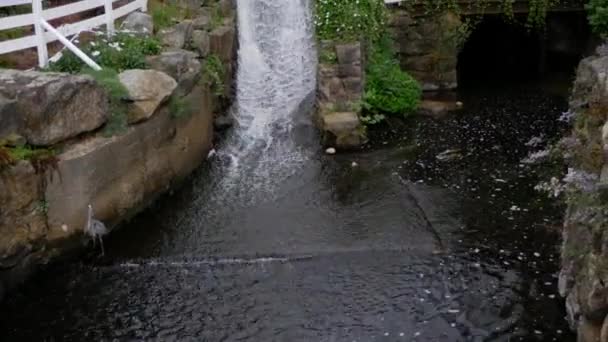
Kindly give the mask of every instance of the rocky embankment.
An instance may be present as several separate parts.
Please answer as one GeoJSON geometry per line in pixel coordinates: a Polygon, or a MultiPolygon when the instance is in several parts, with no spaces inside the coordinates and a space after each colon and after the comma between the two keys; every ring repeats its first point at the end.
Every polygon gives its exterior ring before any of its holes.
{"type": "MultiPolygon", "coordinates": [[[[126,70],[117,76],[128,92],[126,130],[111,135],[106,128],[113,114],[107,91],[90,76],[0,69],[0,148],[0,199],[0,297],[23,281],[35,268],[69,252],[81,249],[86,238],[83,232],[87,215],[87,205],[92,204],[96,218],[112,228],[135,213],[189,174],[204,161],[212,146],[214,120],[224,112],[232,97],[233,69],[236,52],[236,29],[234,8],[231,1],[222,0],[212,5],[218,6],[223,18],[221,23],[214,22],[210,9],[197,2],[192,5],[198,16],[156,33],[166,49],[160,55],[148,57],[148,69],[126,70]],[[226,70],[222,94],[212,90],[204,76],[207,57],[212,55],[220,60],[226,70]]],[[[123,25],[128,29],[148,33],[153,32],[152,17],[138,12],[128,18],[123,25]]]]}
{"type": "Polygon", "coordinates": [[[578,331],[578,341],[583,342],[608,341],[608,53],[603,53],[600,48],[597,55],[585,59],[580,63],[570,105],[571,111],[575,116],[573,136],[566,140],[566,156],[569,160],[570,168],[565,180],[569,205],[563,230],[562,265],[559,281],[559,293],[565,297],[569,323],[578,331]]]}

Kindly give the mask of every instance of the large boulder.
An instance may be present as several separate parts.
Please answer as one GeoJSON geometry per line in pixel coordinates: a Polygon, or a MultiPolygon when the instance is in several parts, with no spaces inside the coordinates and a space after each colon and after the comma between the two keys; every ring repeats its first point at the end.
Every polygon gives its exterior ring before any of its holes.
{"type": "Polygon", "coordinates": [[[10,135],[20,131],[20,117],[17,111],[16,105],[17,101],[13,99],[8,98],[0,94],[0,141],[6,139],[6,137],[10,135]]]}
{"type": "Polygon", "coordinates": [[[112,137],[96,136],[65,148],[58,157],[57,172],[62,177],[54,177],[49,180],[44,196],[48,202],[47,218],[49,229],[47,240],[59,240],[64,238],[64,234],[73,235],[80,235],[86,221],[86,205],[92,204],[97,218],[111,227],[144,207],[158,195],[168,190],[171,185],[184,178],[203,162],[212,145],[213,129],[212,125],[213,117],[208,90],[198,87],[184,99],[192,106],[191,115],[175,119],[166,106],[150,119],[134,126],[130,126],[124,134],[112,137]]]}
{"type": "Polygon", "coordinates": [[[184,48],[191,38],[193,29],[192,22],[188,20],[180,23],[169,28],[164,29],[159,32],[159,36],[162,44],[167,47],[176,49],[180,49],[184,48]]]}
{"type": "Polygon", "coordinates": [[[145,35],[150,35],[154,33],[154,27],[153,18],[149,15],[144,13],[138,12],[134,12],[127,16],[127,17],[121,26],[121,29],[126,30],[145,35]]]}
{"type": "Polygon", "coordinates": [[[1,69],[0,74],[0,127],[0,139],[10,134],[18,134],[26,138],[27,143],[38,146],[49,146],[63,141],[98,128],[106,122],[108,115],[108,98],[106,92],[89,76],[1,69]]]}
{"type": "Polygon", "coordinates": [[[151,69],[157,70],[163,72],[172,77],[177,81],[178,85],[176,92],[177,96],[183,96],[190,92],[197,83],[200,78],[201,72],[201,64],[197,59],[197,55],[192,52],[184,50],[175,50],[164,52],[160,55],[147,57],[147,62],[151,69]]]}
{"type": "Polygon", "coordinates": [[[29,162],[21,161],[14,166],[0,170],[0,209],[0,255],[0,269],[14,267],[20,256],[31,251],[35,242],[46,235],[46,227],[42,205],[43,194],[41,191],[42,177],[37,174],[29,162]]]}
{"type": "Polygon", "coordinates": [[[134,69],[125,71],[118,75],[120,81],[128,91],[129,96],[128,100],[132,101],[128,116],[128,123],[134,123],[146,120],[152,116],[156,111],[173,93],[177,87],[177,83],[173,78],[162,72],[154,70],[146,70],[134,69]]]}

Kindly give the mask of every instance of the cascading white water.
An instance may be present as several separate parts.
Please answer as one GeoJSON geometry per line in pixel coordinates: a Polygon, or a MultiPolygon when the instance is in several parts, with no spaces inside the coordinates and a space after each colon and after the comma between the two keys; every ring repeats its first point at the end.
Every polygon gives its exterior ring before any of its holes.
{"type": "Polygon", "coordinates": [[[239,50],[235,114],[238,124],[233,133],[231,141],[226,144],[226,152],[230,154],[234,165],[238,165],[241,159],[270,148],[276,143],[275,139],[288,133],[292,125],[293,116],[297,114],[299,104],[314,91],[316,80],[316,53],[314,44],[312,12],[310,0],[237,0],[238,14],[239,50]]]}

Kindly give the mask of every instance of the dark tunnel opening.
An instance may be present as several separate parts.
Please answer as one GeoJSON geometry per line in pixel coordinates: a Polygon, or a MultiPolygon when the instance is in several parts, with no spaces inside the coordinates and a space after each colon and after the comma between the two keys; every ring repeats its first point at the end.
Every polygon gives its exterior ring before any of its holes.
{"type": "MultiPolygon", "coordinates": [[[[460,52],[458,60],[458,79],[460,88],[490,83],[522,82],[543,80],[549,78],[571,79],[578,63],[584,56],[590,54],[593,43],[592,35],[584,12],[549,13],[544,31],[532,30],[521,24],[508,22],[502,15],[486,15],[472,33],[460,52]]],[[[518,22],[525,21],[525,17],[516,18],[518,22]]]]}

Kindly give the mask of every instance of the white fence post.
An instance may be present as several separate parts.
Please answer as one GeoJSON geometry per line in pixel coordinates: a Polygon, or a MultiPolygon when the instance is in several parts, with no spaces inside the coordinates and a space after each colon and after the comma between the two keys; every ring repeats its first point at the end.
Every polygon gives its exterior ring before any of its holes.
{"type": "Polygon", "coordinates": [[[43,17],[42,16],[42,0],[33,0],[32,5],[32,10],[34,18],[34,26],[36,38],[38,55],[39,65],[42,68],[46,67],[48,63],[48,54],[47,45],[42,24],[43,17]]]}
{"type": "Polygon", "coordinates": [[[0,17],[0,31],[34,25],[34,32],[18,38],[0,40],[0,55],[37,47],[39,63],[40,67],[46,67],[49,61],[47,43],[53,42],[57,40],[64,42],[63,38],[79,34],[80,32],[106,25],[110,35],[115,29],[115,20],[126,16],[136,11],[147,11],[148,0],[136,0],[125,3],[115,9],[113,5],[118,0],[74,0],[70,3],[46,9],[42,7],[43,0],[0,0],[0,8],[22,5],[32,5],[32,13],[17,14],[5,17],[0,17]],[[72,23],[64,24],[57,30],[48,24],[49,21],[98,8],[104,6],[104,13],[72,23]]]}
{"type": "Polygon", "coordinates": [[[113,0],[105,0],[104,5],[105,12],[106,18],[106,24],[107,32],[108,36],[112,36],[115,32],[114,21],[113,4],[112,6],[113,0]]]}

